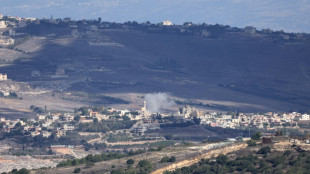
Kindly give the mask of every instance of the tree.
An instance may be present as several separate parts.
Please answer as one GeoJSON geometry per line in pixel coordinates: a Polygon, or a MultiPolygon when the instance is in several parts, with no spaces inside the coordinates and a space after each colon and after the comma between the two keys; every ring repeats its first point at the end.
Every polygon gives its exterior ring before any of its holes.
{"type": "Polygon", "coordinates": [[[150,172],[152,169],[152,163],[151,165],[150,161],[146,160],[143,160],[139,161],[138,166],[141,168],[139,169],[145,172],[143,173],[147,172],[150,172]]]}
{"type": "Polygon", "coordinates": [[[289,150],[285,150],[287,151],[284,151],[283,155],[288,156],[293,152],[289,150]]]}
{"type": "Polygon", "coordinates": [[[168,140],[172,140],[173,139],[173,135],[169,134],[168,135],[164,135],[165,139],[168,140]]]}
{"type": "Polygon", "coordinates": [[[225,155],[221,154],[216,158],[216,162],[219,164],[226,164],[228,160],[228,157],[225,155]]]}
{"type": "Polygon", "coordinates": [[[253,140],[248,140],[247,142],[248,146],[256,146],[256,142],[253,140]]]}
{"type": "Polygon", "coordinates": [[[82,115],[88,115],[89,114],[88,109],[86,106],[82,106],[84,107],[80,107],[79,110],[80,111],[82,112],[82,115]]]}
{"type": "Polygon", "coordinates": [[[168,156],[164,156],[161,160],[160,163],[165,163],[169,161],[169,157],[168,156]]]}
{"type": "Polygon", "coordinates": [[[262,136],[260,132],[257,132],[253,135],[252,135],[251,139],[254,140],[259,140],[261,137],[262,136]]]}
{"type": "Polygon", "coordinates": [[[268,146],[264,147],[262,147],[258,152],[257,150],[257,154],[267,154],[271,152],[271,148],[268,146]]]}
{"type": "Polygon", "coordinates": [[[134,164],[134,160],[132,159],[128,159],[126,163],[129,165],[130,165],[134,164]]]}
{"type": "Polygon", "coordinates": [[[17,98],[17,94],[14,92],[10,92],[9,95],[10,97],[17,98]]]}
{"type": "Polygon", "coordinates": [[[79,168],[75,168],[77,169],[74,169],[73,173],[80,173],[81,171],[81,169],[79,168]]]}
{"type": "Polygon", "coordinates": [[[94,118],[93,120],[94,124],[98,124],[98,118],[94,118]]]}
{"type": "Polygon", "coordinates": [[[283,134],[283,130],[277,130],[276,134],[274,135],[278,136],[282,136],[283,134]]]}
{"type": "Polygon", "coordinates": [[[168,161],[169,162],[175,162],[176,161],[176,157],[175,156],[171,156],[168,161]]]}
{"type": "Polygon", "coordinates": [[[86,164],[86,168],[92,168],[90,167],[95,166],[95,163],[90,161],[87,161],[86,164]]]}
{"type": "Polygon", "coordinates": [[[200,125],[201,119],[196,117],[196,115],[193,119],[193,120],[196,125],[200,125]]]}
{"type": "Polygon", "coordinates": [[[15,128],[17,128],[21,127],[21,122],[19,122],[15,124],[15,128]]]}
{"type": "Polygon", "coordinates": [[[81,120],[80,119],[80,117],[81,116],[78,115],[74,116],[74,120],[77,121],[81,120]]]}
{"type": "Polygon", "coordinates": [[[27,168],[23,168],[21,169],[16,173],[21,174],[29,174],[30,173],[29,170],[25,169],[27,168]]]}

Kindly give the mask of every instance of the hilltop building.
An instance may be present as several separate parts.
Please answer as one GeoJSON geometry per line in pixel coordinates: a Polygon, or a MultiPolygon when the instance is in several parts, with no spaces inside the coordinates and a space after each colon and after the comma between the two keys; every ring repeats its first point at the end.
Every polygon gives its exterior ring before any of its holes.
{"type": "Polygon", "coordinates": [[[168,20],[166,20],[162,22],[162,25],[166,26],[170,26],[174,24],[170,21],[168,20]]]}
{"type": "Polygon", "coordinates": [[[3,14],[0,13],[0,19],[4,18],[3,17],[3,14]]]}
{"type": "Polygon", "coordinates": [[[7,74],[4,74],[0,73],[0,81],[6,81],[7,79],[7,74]]]}

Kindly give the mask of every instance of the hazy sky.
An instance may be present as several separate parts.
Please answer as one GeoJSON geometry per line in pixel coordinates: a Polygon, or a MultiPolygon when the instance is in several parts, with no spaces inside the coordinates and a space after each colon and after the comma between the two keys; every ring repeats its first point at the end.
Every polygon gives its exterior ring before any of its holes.
{"type": "Polygon", "coordinates": [[[252,25],[258,28],[270,28],[276,30],[282,30],[296,32],[305,32],[310,33],[310,0],[0,0],[0,13],[6,15],[28,17],[36,17],[40,18],[53,16],[55,18],[71,17],[74,19],[96,19],[100,17],[105,21],[110,21],[121,22],[134,20],[140,22],[150,21],[154,24],[164,20],[170,20],[174,23],[179,24],[189,21],[196,23],[222,24],[241,27],[252,25]]]}

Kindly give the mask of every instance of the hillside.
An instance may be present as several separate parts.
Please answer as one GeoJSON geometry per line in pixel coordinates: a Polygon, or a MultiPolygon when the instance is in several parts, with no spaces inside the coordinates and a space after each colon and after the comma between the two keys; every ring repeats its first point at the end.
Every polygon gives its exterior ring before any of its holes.
{"type": "MultiPolygon", "coordinates": [[[[147,24],[128,23],[124,24],[104,23],[90,22],[85,24],[80,21],[69,24],[64,23],[52,24],[42,21],[41,24],[31,24],[26,28],[20,28],[17,32],[26,33],[26,36],[19,36],[15,39],[23,41],[13,47],[21,56],[17,56],[15,60],[0,66],[0,72],[6,72],[12,81],[27,82],[35,88],[41,88],[61,92],[83,92],[91,94],[104,93],[112,96],[117,93],[123,94],[122,98],[128,94],[138,93],[168,92],[171,96],[189,100],[201,106],[214,103],[227,106],[224,110],[232,110],[257,112],[258,111],[290,111],[295,110],[306,111],[310,110],[310,76],[310,42],[309,35],[267,31],[256,31],[234,28],[227,26],[214,25],[162,26],[147,24]]],[[[97,100],[94,104],[102,104],[97,100]]],[[[13,56],[7,56],[11,60],[13,56]]],[[[12,49],[2,48],[8,50],[12,49]]]]}

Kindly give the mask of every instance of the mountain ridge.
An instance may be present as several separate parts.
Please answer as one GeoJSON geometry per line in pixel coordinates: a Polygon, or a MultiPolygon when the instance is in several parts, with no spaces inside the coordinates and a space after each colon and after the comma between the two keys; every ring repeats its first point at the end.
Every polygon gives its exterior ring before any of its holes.
{"type": "Polygon", "coordinates": [[[58,24],[51,24],[43,20],[38,24],[30,24],[25,28],[21,28],[16,31],[26,33],[30,37],[45,37],[45,41],[41,49],[28,54],[26,59],[18,59],[10,65],[0,67],[0,72],[7,72],[12,79],[18,81],[25,81],[35,86],[62,91],[83,91],[87,93],[142,93],[167,92],[174,96],[189,99],[200,99],[241,103],[260,106],[247,108],[233,106],[230,110],[251,111],[257,111],[261,109],[268,111],[309,110],[308,100],[310,102],[309,83],[309,55],[310,35],[298,33],[286,33],[282,31],[257,30],[253,27],[239,28],[221,25],[196,25],[188,22],[183,25],[164,26],[147,23],[127,22],[123,24],[94,21],[73,21],[66,23],[60,20],[58,24]],[[40,75],[35,77],[31,75],[33,71],[38,71],[40,75]],[[62,74],[57,74],[58,70],[62,74]]]}

